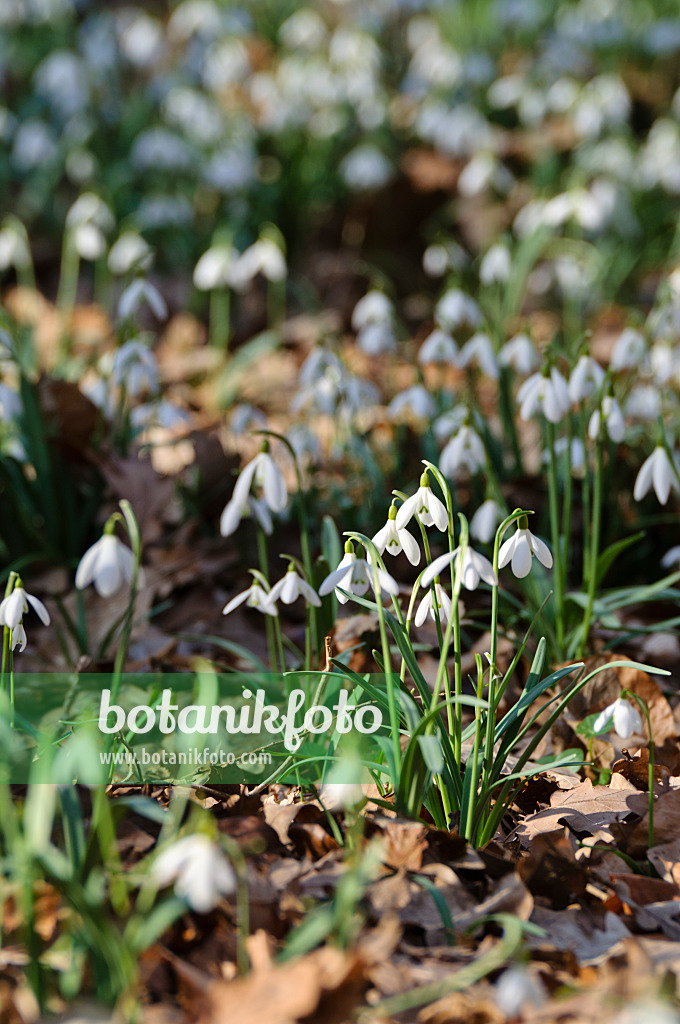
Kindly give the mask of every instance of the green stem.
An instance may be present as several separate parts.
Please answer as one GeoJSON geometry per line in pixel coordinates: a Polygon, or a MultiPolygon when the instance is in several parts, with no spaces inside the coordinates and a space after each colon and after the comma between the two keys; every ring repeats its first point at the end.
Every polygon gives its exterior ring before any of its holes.
{"type": "Polygon", "coordinates": [[[227,352],[231,336],[230,318],[231,310],[231,294],[228,288],[215,289],[210,292],[210,309],[209,313],[210,327],[210,343],[215,346],[227,352]]]}
{"type": "MultiPolygon", "coordinates": [[[[258,554],[260,570],[265,579],[269,581],[268,568],[267,541],[263,528],[258,523],[256,529],[258,554]]],[[[269,661],[271,671],[276,671],[276,645],[274,629],[274,625],[272,621],[272,616],[264,614],[269,661]]]]}
{"type": "Polygon", "coordinates": [[[554,563],[555,598],[556,602],[556,635],[558,650],[557,657],[561,659],[564,653],[563,579],[563,572],[558,507],[559,498],[558,489],[557,460],[555,450],[555,425],[547,420],[547,434],[550,460],[549,483],[549,500],[551,535],[554,563]]]}
{"type": "Polygon", "coordinates": [[[654,789],[655,747],[649,710],[647,702],[635,692],[628,690],[624,690],[621,695],[622,699],[632,697],[641,709],[647,723],[649,756],[648,767],[648,789],[649,793],[648,812],[648,848],[654,847],[654,789]]]}
{"type": "Polygon", "coordinates": [[[583,620],[581,644],[579,648],[578,657],[582,656],[588,641],[595,595],[597,579],[597,565],[599,550],[602,494],[602,445],[601,438],[598,438],[595,454],[594,485],[593,492],[589,570],[587,578],[587,603],[583,620]]]}

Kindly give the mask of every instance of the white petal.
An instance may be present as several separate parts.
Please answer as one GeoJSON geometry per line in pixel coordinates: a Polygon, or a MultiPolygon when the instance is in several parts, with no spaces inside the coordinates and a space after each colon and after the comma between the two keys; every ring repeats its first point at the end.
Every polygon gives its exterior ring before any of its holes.
{"type": "Polygon", "coordinates": [[[316,606],[320,606],[321,602],[320,598],[311,586],[306,580],[300,579],[298,581],[299,589],[303,596],[309,604],[316,606]]]}
{"type": "Polygon", "coordinates": [[[553,558],[549,548],[541,539],[529,533],[529,543],[534,553],[542,564],[547,568],[551,568],[553,564],[553,558]]]}
{"type": "Polygon", "coordinates": [[[532,560],[531,549],[526,534],[529,531],[518,531],[518,534],[512,558],[511,566],[513,574],[518,578],[523,578],[530,572],[532,560]]]}
{"type": "MultiPolygon", "coordinates": [[[[336,587],[343,586],[343,581],[349,584],[353,566],[353,562],[349,562],[344,565],[341,562],[336,570],[330,573],[324,580],[319,588],[318,592],[321,597],[331,593],[336,587]]],[[[343,589],[348,589],[345,585],[343,589]]]]}
{"type": "Polygon", "coordinates": [[[661,448],[657,448],[655,453],[656,457],[654,461],[653,470],[653,486],[659,502],[663,505],[667,503],[670,493],[673,481],[673,472],[666,454],[665,450],[661,448]]]}
{"type": "Polygon", "coordinates": [[[411,496],[402,504],[398,510],[395,522],[398,530],[403,529],[413,516],[418,507],[419,499],[419,492],[411,496]]]}
{"type": "Polygon", "coordinates": [[[283,584],[280,591],[280,600],[286,605],[294,603],[300,595],[299,577],[296,572],[287,572],[283,578],[283,584]]]}
{"type": "Polygon", "coordinates": [[[387,543],[389,528],[389,522],[373,536],[372,540],[379,553],[383,554],[387,543]]]}
{"type": "Polygon", "coordinates": [[[230,503],[238,507],[241,511],[245,508],[254,477],[260,465],[261,456],[265,453],[261,452],[244,467],[235,484],[230,503]]]}
{"type": "Polygon", "coordinates": [[[429,612],[431,611],[432,599],[431,591],[429,591],[423,598],[417,608],[414,620],[415,625],[418,627],[423,624],[429,612]]]}
{"type": "Polygon", "coordinates": [[[77,589],[83,589],[92,582],[95,563],[96,565],[101,538],[89,548],[82,557],[77,569],[75,579],[75,585],[77,589]]]}
{"type": "Polygon", "coordinates": [[[428,509],[436,527],[442,532],[447,530],[448,524],[448,513],[445,505],[430,491],[428,509]]]}
{"type": "Polygon", "coordinates": [[[36,597],[27,593],[26,594],[26,598],[28,602],[33,608],[38,615],[40,619],[46,626],[50,624],[50,616],[44,604],[36,597]]]}
{"type": "Polygon", "coordinates": [[[279,513],[285,508],[288,496],[283,476],[271,457],[268,453],[264,453],[263,466],[263,487],[265,499],[272,511],[279,513]]]}
{"type": "Polygon", "coordinates": [[[252,588],[248,588],[231,599],[225,606],[222,611],[224,615],[228,614],[247,600],[251,593],[252,588]]]}
{"type": "Polygon", "coordinates": [[[499,568],[503,568],[509,563],[513,556],[518,534],[515,532],[510,538],[503,543],[499,551],[499,560],[498,562],[499,568]]]}
{"type": "Polygon", "coordinates": [[[634,487],[633,496],[636,501],[640,501],[647,493],[651,486],[654,467],[653,455],[650,455],[641,466],[634,487]]]}
{"type": "Polygon", "coordinates": [[[407,530],[399,531],[399,538],[403,549],[410,563],[415,566],[419,564],[421,554],[419,546],[416,540],[407,530]]]}
{"type": "Polygon", "coordinates": [[[421,583],[421,587],[429,587],[433,581],[451,562],[456,556],[458,549],[452,552],[447,552],[435,558],[422,574],[421,583]]]}
{"type": "Polygon", "coordinates": [[[227,537],[234,533],[240,523],[244,506],[237,504],[231,499],[223,510],[220,521],[220,532],[223,537],[227,537]]]}

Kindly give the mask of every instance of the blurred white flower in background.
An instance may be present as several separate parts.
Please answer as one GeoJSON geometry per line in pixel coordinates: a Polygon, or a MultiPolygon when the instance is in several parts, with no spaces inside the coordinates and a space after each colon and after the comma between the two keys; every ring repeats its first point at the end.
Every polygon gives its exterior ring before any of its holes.
{"type": "Polygon", "coordinates": [[[129,396],[135,398],[146,392],[155,393],[159,390],[160,382],[158,366],[156,358],[152,351],[141,341],[133,339],[123,344],[114,354],[111,375],[112,383],[119,388],[124,389],[129,396]]]}
{"type": "Polygon", "coordinates": [[[206,835],[189,835],[174,842],[163,850],[155,860],[151,869],[151,876],[160,889],[174,882],[174,891],[178,897],[185,899],[190,908],[198,913],[208,913],[220,903],[223,896],[232,894],[237,888],[237,879],[233,868],[222,852],[206,835]]]}
{"type": "Polygon", "coordinates": [[[516,335],[504,344],[499,351],[497,359],[498,365],[510,367],[519,375],[527,376],[537,369],[539,362],[539,356],[531,339],[527,334],[521,333],[516,335]]]}
{"type": "Polygon", "coordinates": [[[520,405],[520,415],[522,419],[527,420],[537,413],[542,413],[550,422],[555,424],[561,421],[570,410],[570,400],[567,383],[562,374],[553,366],[548,376],[540,372],[536,372],[521,385],[517,394],[517,400],[520,405]]]}

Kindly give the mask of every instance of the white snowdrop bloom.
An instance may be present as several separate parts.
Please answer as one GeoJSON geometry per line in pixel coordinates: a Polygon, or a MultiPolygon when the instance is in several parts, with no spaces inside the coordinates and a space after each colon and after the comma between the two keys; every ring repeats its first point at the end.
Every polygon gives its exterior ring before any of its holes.
{"type": "Polygon", "coordinates": [[[357,303],[352,313],[351,323],[354,330],[358,331],[370,324],[379,324],[391,322],[394,312],[394,307],[389,297],[382,292],[374,289],[366,293],[357,303]]]}
{"type": "Polygon", "coordinates": [[[289,605],[295,602],[299,597],[303,597],[307,604],[318,606],[322,605],[318,595],[311,586],[297,571],[295,567],[291,562],[287,571],[281,579],[272,586],[267,597],[267,603],[273,606],[276,601],[280,599],[284,604],[289,605]]]}
{"type": "Polygon", "coordinates": [[[156,287],[143,278],[136,278],[126,288],[119,299],[118,310],[118,316],[124,321],[135,314],[143,304],[147,304],[155,317],[159,320],[165,320],[168,315],[168,310],[164,299],[156,287]]]}
{"type": "Polygon", "coordinates": [[[27,644],[27,638],[23,624],[21,622],[11,630],[11,650],[14,651],[18,645],[20,653],[24,651],[27,644]]]}
{"type": "MultiPolygon", "coordinates": [[[[372,566],[367,559],[357,557],[352,542],[347,540],[343,557],[337,567],[324,579],[319,588],[319,594],[322,598],[335,590],[335,594],[340,603],[346,603],[348,598],[342,591],[362,597],[374,583],[372,566]]],[[[399,591],[399,585],[388,573],[378,566],[377,571],[378,582],[381,591],[397,597],[399,591]]]]}
{"type": "Polygon", "coordinates": [[[73,232],[73,244],[79,256],[83,259],[90,261],[95,261],[99,259],[105,254],[107,246],[106,238],[101,230],[96,224],[88,222],[77,226],[73,232]]]}
{"type": "Polygon", "coordinates": [[[493,499],[486,499],[474,514],[470,522],[470,532],[473,537],[483,543],[488,543],[494,538],[498,524],[500,523],[503,517],[503,508],[493,499]]]}
{"type": "Polygon", "coordinates": [[[626,738],[631,735],[642,731],[642,719],[639,711],[626,700],[619,698],[605,708],[598,716],[593,723],[593,731],[597,733],[613,729],[619,737],[626,738]]]}
{"type": "Polygon", "coordinates": [[[244,290],[259,273],[270,282],[280,282],[286,279],[287,267],[285,257],[281,249],[271,238],[260,238],[242,253],[236,260],[231,270],[231,280],[233,287],[239,290],[244,290]]]}
{"type": "Polygon", "coordinates": [[[234,268],[239,257],[238,251],[229,245],[215,245],[206,251],[199,259],[194,270],[193,281],[196,288],[206,291],[221,288],[227,288],[232,287],[234,268]]]}
{"type": "Polygon", "coordinates": [[[396,525],[397,508],[393,503],[389,511],[387,522],[383,528],[376,533],[372,539],[378,551],[381,555],[386,551],[391,555],[397,555],[403,550],[412,565],[418,565],[420,561],[420,549],[414,537],[405,529],[398,529],[396,525]]]}
{"type": "Polygon", "coordinates": [[[235,531],[249,502],[251,487],[254,485],[262,490],[265,503],[272,512],[279,513],[285,508],[288,497],[287,489],[283,475],[270,454],[268,443],[264,442],[261,450],[242,470],[235,485],[232,496],[222,513],[220,524],[221,536],[229,536],[235,531]]]}
{"type": "MultiPolygon", "coordinates": [[[[434,589],[436,597],[438,618],[443,625],[450,620],[452,605],[451,599],[438,581],[434,585],[434,589]]],[[[414,618],[414,623],[416,627],[422,626],[428,616],[436,621],[435,610],[432,589],[429,589],[425,596],[421,600],[416,610],[414,618]]]]}
{"type": "Polygon", "coordinates": [[[435,311],[435,319],[439,327],[450,330],[462,327],[475,328],[481,324],[483,318],[480,308],[474,300],[459,289],[453,288],[445,292],[436,304],[435,311]]]}
{"type": "Polygon", "coordinates": [[[420,347],[417,358],[420,365],[439,364],[456,365],[456,359],[458,351],[457,345],[450,333],[439,328],[435,328],[428,336],[420,347]]]}
{"type": "Polygon", "coordinates": [[[625,434],[625,424],[622,411],[617,401],[613,396],[608,395],[603,398],[601,410],[597,408],[591,415],[588,426],[588,436],[593,442],[599,438],[601,417],[603,418],[606,432],[611,440],[616,443],[620,443],[623,439],[625,434]]]}
{"type": "Polygon", "coordinates": [[[500,366],[511,367],[518,375],[527,376],[537,369],[539,362],[539,357],[533,342],[527,334],[521,333],[516,335],[503,345],[498,354],[497,361],[500,366]]]}
{"type": "Polygon", "coordinates": [[[668,569],[676,565],[680,565],[680,545],[676,545],[669,549],[664,555],[661,560],[661,564],[662,568],[668,569]]]}
{"type": "Polygon", "coordinates": [[[393,176],[394,170],[389,160],[375,145],[365,144],[356,147],[344,157],[340,164],[340,174],[347,185],[352,189],[357,191],[372,190],[381,188],[389,182],[393,176]]]}
{"type": "MultiPolygon", "coordinates": [[[[659,388],[653,384],[639,384],[633,386],[624,403],[624,411],[626,417],[643,421],[651,421],[657,419],[660,401],[659,388]]],[[[667,401],[674,397],[672,392],[666,391],[666,397],[667,401]]]]}
{"type": "Polygon", "coordinates": [[[143,342],[132,339],[124,344],[115,352],[111,371],[111,380],[117,386],[125,390],[130,397],[137,397],[145,392],[155,393],[159,388],[159,372],[156,358],[153,353],[143,342]]]}
{"type": "Polygon", "coordinates": [[[402,530],[415,514],[424,526],[430,526],[434,525],[442,532],[446,531],[448,526],[448,515],[446,507],[442,502],[432,491],[429,485],[429,474],[425,471],[421,476],[419,489],[403,503],[398,510],[396,520],[397,529],[402,530]]]}
{"type": "Polygon", "coordinates": [[[25,591],[20,579],[16,579],[14,590],[0,602],[0,625],[5,626],[14,631],[20,624],[24,614],[29,611],[29,606],[34,610],[44,625],[50,625],[50,616],[43,602],[39,599],[25,591]]]}
{"type": "Polygon", "coordinates": [[[620,371],[630,369],[640,369],[647,353],[647,344],[643,335],[639,331],[627,327],[619,336],[614,346],[610,361],[610,368],[615,371],[620,371]]]}
{"type": "Polygon", "coordinates": [[[132,269],[149,270],[153,261],[153,250],[140,234],[133,230],[129,230],[122,233],[110,249],[108,257],[108,267],[112,274],[119,276],[129,273],[132,269]]]}
{"type": "Polygon", "coordinates": [[[462,196],[472,197],[492,188],[501,193],[507,192],[515,181],[512,175],[495,153],[487,152],[479,152],[472,157],[460,173],[457,183],[457,189],[462,196]]]}
{"type": "Polygon", "coordinates": [[[569,397],[572,403],[576,404],[598,393],[604,379],[604,372],[600,366],[591,356],[585,354],[580,356],[571,374],[568,385],[569,397]]]}
{"type": "Polygon", "coordinates": [[[367,799],[360,783],[356,782],[337,783],[329,782],[322,784],[320,792],[320,800],[327,810],[343,810],[356,808],[367,799]]]}
{"type": "Polygon", "coordinates": [[[42,165],[51,163],[54,159],[58,152],[57,143],[53,130],[41,121],[35,118],[31,118],[22,122],[15,133],[11,157],[11,161],[15,168],[22,172],[28,172],[42,165]]]}
{"type": "MultiPolygon", "coordinates": [[[[579,438],[572,438],[570,447],[569,468],[571,475],[579,479],[584,479],[586,471],[586,451],[583,441],[579,438]]],[[[557,458],[561,457],[566,453],[569,443],[568,438],[559,438],[554,445],[554,451],[557,458]]],[[[542,458],[544,465],[550,464],[551,454],[550,449],[545,449],[542,458]]]]}
{"type": "Polygon", "coordinates": [[[649,354],[652,377],[655,383],[661,387],[666,385],[680,375],[680,355],[678,351],[676,342],[672,343],[664,340],[654,342],[649,354]]]}
{"type": "Polygon", "coordinates": [[[374,357],[396,351],[396,336],[390,323],[384,323],[370,323],[360,329],[356,338],[357,347],[369,356],[374,357]]]}
{"type": "Polygon", "coordinates": [[[480,281],[487,286],[496,283],[502,284],[508,281],[511,270],[511,256],[510,251],[504,243],[497,243],[490,248],[484,256],[480,265],[479,274],[480,281]]]}
{"type": "Polygon", "coordinates": [[[667,503],[671,490],[680,491],[676,469],[673,465],[666,450],[662,445],[658,445],[642,465],[638,473],[634,487],[633,495],[635,500],[639,501],[653,488],[659,501],[663,506],[667,503]]]}
{"type": "Polygon", "coordinates": [[[30,248],[25,235],[11,223],[6,222],[0,232],[0,271],[13,267],[19,271],[30,266],[31,260],[30,248]]]}
{"type": "Polygon", "coordinates": [[[470,413],[466,405],[461,403],[438,417],[433,424],[433,432],[436,439],[442,445],[464,425],[469,418],[470,413]]]}
{"type": "Polygon", "coordinates": [[[531,569],[534,554],[546,568],[551,568],[553,564],[553,558],[547,545],[541,540],[533,535],[528,528],[528,517],[524,516],[519,519],[518,529],[515,534],[503,543],[500,549],[498,565],[500,569],[510,563],[513,574],[518,578],[526,577],[531,569]]]}
{"type": "Polygon", "coordinates": [[[272,616],[278,616],[278,609],[270,602],[270,593],[264,589],[255,578],[250,587],[240,593],[230,600],[225,606],[221,613],[225,615],[231,613],[234,609],[245,603],[248,607],[255,608],[265,614],[272,616]]]}
{"type": "Polygon", "coordinates": [[[562,374],[553,366],[548,377],[541,372],[535,373],[525,381],[520,387],[517,394],[522,419],[527,420],[537,413],[541,413],[552,423],[559,423],[570,410],[570,401],[567,383],[562,374]]]}
{"type": "Polygon", "coordinates": [[[436,414],[436,405],[432,397],[424,386],[419,384],[406,389],[394,397],[389,404],[387,411],[390,418],[396,420],[407,414],[419,419],[430,419],[436,414]]]}
{"type": "Polygon", "coordinates": [[[309,8],[302,8],[291,15],[284,21],[279,30],[279,38],[286,47],[295,51],[302,49],[313,51],[318,50],[325,42],[328,34],[324,20],[319,13],[309,8]]]}
{"type": "Polygon", "coordinates": [[[168,33],[171,39],[183,42],[196,35],[206,38],[213,38],[219,33],[221,22],[221,10],[212,0],[185,0],[173,11],[168,23],[168,33]]]}
{"type": "Polygon", "coordinates": [[[486,454],[483,441],[470,425],[464,425],[455,436],[451,438],[441,453],[439,463],[441,471],[445,476],[451,479],[457,479],[461,474],[466,472],[474,474],[483,469],[486,462],[486,454]]]}
{"type": "Polygon", "coordinates": [[[76,572],[75,581],[76,588],[80,590],[92,584],[99,595],[105,599],[114,595],[124,583],[131,583],[134,569],[134,553],[112,533],[105,532],[101,538],[87,550],[81,559],[76,572]]]}
{"type": "Polygon", "coordinates": [[[267,427],[268,421],[266,415],[259,409],[247,402],[241,402],[234,407],[229,418],[229,429],[234,435],[239,436],[244,434],[249,431],[267,427]]]}
{"type": "Polygon", "coordinates": [[[506,969],[495,985],[494,994],[496,1003],[503,1015],[511,1019],[522,1017],[524,1008],[539,1007],[548,1000],[548,993],[538,977],[533,977],[525,966],[515,965],[506,969]]]}
{"type": "Polygon", "coordinates": [[[460,547],[435,558],[421,576],[421,587],[427,587],[437,578],[444,569],[453,562],[455,573],[461,572],[461,580],[464,587],[471,591],[477,588],[481,579],[492,586],[497,585],[498,581],[491,562],[485,556],[468,546],[465,551],[461,569],[460,562],[460,547]]]}
{"type": "Polygon", "coordinates": [[[174,882],[175,895],[186,900],[191,909],[198,913],[208,913],[219,904],[223,896],[233,893],[237,886],[237,878],[232,866],[217,846],[206,836],[198,834],[186,836],[174,842],[162,851],[152,865],[151,876],[160,889],[174,882]]]}
{"type": "Polygon", "coordinates": [[[67,228],[71,229],[87,223],[93,223],[103,231],[110,231],[115,225],[115,218],[110,208],[99,196],[91,192],[80,194],[67,213],[65,223],[67,228]]]}
{"type": "Polygon", "coordinates": [[[481,332],[476,332],[465,344],[458,355],[458,365],[463,368],[467,368],[470,364],[475,363],[483,373],[492,379],[497,379],[499,374],[494,347],[488,334],[481,332]]]}
{"type": "Polygon", "coordinates": [[[439,243],[434,243],[428,246],[423,253],[422,262],[423,268],[426,274],[431,277],[441,277],[449,270],[460,271],[468,262],[468,255],[458,243],[451,241],[439,243]]]}

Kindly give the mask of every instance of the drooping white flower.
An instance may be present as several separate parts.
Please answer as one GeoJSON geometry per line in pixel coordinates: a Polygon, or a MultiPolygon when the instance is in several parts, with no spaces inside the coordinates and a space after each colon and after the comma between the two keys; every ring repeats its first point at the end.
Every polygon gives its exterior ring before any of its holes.
{"type": "Polygon", "coordinates": [[[196,913],[207,913],[216,907],[224,896],[234,892],[237,885],[236,875],[230,863],[215,844],[205,835],[189,835],[178,840],[161,852],[152,865],[151,876],[159,887],[165,887],[174,881],[174,890],[177,896],[184,899],[196,913]]]}
{"type": "Polygon", "coordinates": [[[356,339],[357,347],[367,355],[374,357],[396,351],[396,336],[392,325],[389,321],[379,323],[369,323],[358,331],[356,339]]]}
{"type": "Polygon", "coordinates": [[[397,529],[402,530],[415,514],[424,526],[430,526],[434,525],[442,532],[446,531],[448,524],[448,515],[446,507],[432,491],[429,485],[429,476],[427,472],[421,475],[419,489],[403,503],[397,512],[396,523],[397,529]]]}
{"type": "Polygon", "coordinates": [[[27,643],[27,639],[23,623],[20,622],[15,628],[11,630],[11,649],[13,652],[18,645],[19,648],[19,653],[23,652],[27,643]]]}
{"type": "Polygon", "coordinates": [[[671,490],[680,491],[676,471],[664,446],[658,445],[642,465],[639,471],[635,482],[633,494],[635,500],[639,501],[653,488],[659,501],[663,506],[667,503],[671,490]]]}
{"type": "Polygon", "coordinates": [[[647,352],[647,344],[643,335],[638,331],[632,328],[626,328],[619,336],[614,346],[610,361],[610,368],[615,371],[640,368],[647,352]]]}
{"type": "Polygon", "coordinates": [[[380,291],[373,289],[365,294],[357,303],[352,313],[351,323],[354,330],[358,331],[371,324],[383,324],[391,322],[394,312],[393,304],[387,295],[380,291]]]}
{"type": "MultiPolygon", "coordinates": [[[[441,585],[438,580],[434,584],[434,589],[436,597],[437,608],[437,612],[440,622],[443,624],[450,620],[452,605],[451,599],[441,585]]],[[[414,618],[414,622],[417,627],[421,626],[429,615],[432,619],[436,621],[434,602],[432,589],[430,588],[417,607],[414,618]]]]}
{"type": "Polygon", "coordinates": [[[450,330],[465,326],[474,329],[482,323],[482,314],[477,302],[460,290],[454,288],[445,292],[438,302],[435,308],[435,320],[439,327],[450,330]]]}
{"type": "MultiPolygon", "coordinates": [[[[323,581],[319,589],[319,595],[323,597],[329,594],[334,590],[337,598],[343,604],[347,602],[348,598],[342,591],[362,597],[374,583],[372,566],[366,559],[357,557],[352,542],[347,540],[343,557],[337,567],[323,581]]],[[[397,596],[399,592],[399,584],[378,565],[377,570],[378,581],[381,591],[397,596]]]]}
{"type": "Polygon", "coordinates": [[[221,514],[220,531],[222,536],[229,536],[236,530],[244,513],[248,507],[257,514],[257,510],[249,506],[250,490],[253,485],[262,489],[264,501],[272,512],[279,513],[286,507],[288,495],[283,475],[270,454],[268,442],[264,442],[261,451],[244,467],[237,481],[231,498],[221,514]]]}
{"type": "Polygon", "coordinates": [[[477,332],[465,343],[458,356],[458,365],[462,368],[466,368],[472,364],[476,364],[480,370],[493,380],[498,379],[499,373],[495,352],[490,337],[485,332],[477,332]]]}
{"type": "Polygon", "coordinates": [[[44,625],[50,625],[50,616],[42,601],[24,590],[21,580],[17,579],[14,588],[11,593],[0,602],[0,625],[6,626],[11,630],[17,628],[21,622],[24,614],[28,612],[30,606],[35,611],[44,625]]]}
{"type": "Polygon", "coordinates": [[[213,245],[199,259],[194,270],[193,278],[194,286],[200,290],[208,291],[220,288],[231,288],[234,282],[233,273],[239,254],[232,246],[224,244],[213,245]]]}
{"type": "Polygon", "coordinates": [[[231,285],[238,290],[244,290],[259,273],[271,282],[282,282],[287,276],[287,267],[285,257],[280,247],[271,238],[261,237],[241,254],[235,262],[231,270],[231,285]]]}
{"type": "Polygon", "coordinates": [[[131,583],[134,569],[134,555],[130,548],[125,545],[112,532],[106,532],[83,555],[76,571],[75,582],[76,588],[81,590],[91,584],[102,598],[108,598],[117,592],[124,583],[131,583]]]}
{"type": "Polygon", "coordinates": [[[519,333],[504,344],[499,351],[497,361],[500,366],[509,366],[518,374],[527,376],[537,369],[539,362],[539,357],[533,342],[527,334],[519,333]]]}
{"type": "Polygon", "coordinates": [[[417,358],[420,365],[437,364],[456,365],[456,359],[458,351],[457,345],[450,333],[439,328],[435,328],[428,336],[420,347],[417,358]]]}
{"type": "Polygon", "coordinates": [[[111,375],[112,382],[117,386],[125,389],[128,395],[132,397],[137,397],[145,392],[156,393],[159,388],[159,372],[157,360],[152,351],[142,342],[135,339],[131,339],[123,344],[114,354],[111,375]]]}
{"type": "Polygon", "coordinates": [[[372,539],[378,551],[381,555],[385,552],[396,556],[403,550],[412,565],[418,565],[420,561],[420,549],[414,537],[405,529],[398,529],[396,524],[397,508],[393,503],[390,508],[387,521],[384,527],[376,533],[372,539]]]}
{"type": "Polygon", "coordinates": [[[121,295],[118,306],[118,315],[122,320],[126,320],[134,315],[143,304],[147,304],[155,317],[159,320],[167,319],[168,313],[167,306],[163,297],[155,286],[145,279],[136,277],[126,288],[121,295]]]}
{"type": "Polygon", "coordinates": [[[499,504],[493,499],[486,499],[477,510],[470,521],[470,532],[473,537],[481,542],[486,543],[490,542],[494,536],[498,525],[503,517],[503,510],[499,504]]]}
{"type": "Polygon", "coordinates": [[[522,419],[528,420],[539,411],[552,423],[559,423],[568,412],[570,407],[570,400],[567,384],[564,378],[556,368],[552,367],[548,376],[540,372],[535,373],[524,382],[519,389],[517,395],[522,419]]]}
{"type": "MultiPolygon", "coordinates": [[[[643,421],[651,421],[657,419],[660,400],[660,392],[658,387],[651,383],[647,384],[642,383],[633,385],[624,403],[624,412],[626,417],[643,421]]],[[[677,409],[677,400],[673,391],[666,391],[666,404],[672,403],[677,409]]]]}
{"type": "Polygon", "coordinates": [[[626,738],[634,733],[640,733],[642,729],[642,719],[640,713],[626,700],[619,698],[609,705],[598,715],[593,724],[593,731],[597,733],[605,731],[609,731],[613,728],[619,737],[626,738]]]}
{"type": "Polygon", "coordinates": [[[135,231],[129,230],[122,233],[110,249],[108,257],[108,267],[113,275],[124,275],[134,269],[145,271],[150,269],[153,259],[153,251],[143,237],[135,231]]]}
{"type": "Polygon", "coordinates": [[[320,606],[321,602],[318,595],[311,586],[297,571],[295,567],[291,562],[287,571],[279,581],[272,586],[267,597],[268,604],[272,605],[280,599],[286,606],[293,603],[302,596],[307,603],[316,606],[320,606]]]}
{"type": "Polygon", "coordinates": [[[608,395],[603,398],[601,410],[596,408],[591,416],[588,427],[588,435],[591,440],[596,441],[600,433],[600,420],[602,415],[607,433],[611,440],[616,443],[620,443],[623,439],[625,434],[625,424],[622,411],[617,401],[613,396],[608,395]]]}
{"type": "Polygon", "coordinates": [[[463,425],[455,436],[451,438],[441,453],[439,464],[442,472],[447,478],[456,479],[465,471],[473,475],[485,467],[486,456],[484,445],[481,439],[474,429],[468,425],[463,425]]]}
{"type": "Polygon", "coordinates": [[[604,372],[600,366],[591,356],[585,354],[580,356],[569,380],[568,391],[571,402],[575,404],[581,402],[599,391],[604,379],[604,372]]]}
{"type": "Polygon", "coordinates": [[[532,556],[536,556],[541,563],[547,568],[551,568],[553,564],[553,558],[547,545],[541,540],[533,535],[528,528],[528,517],[524,516],[519,519],[518,529],[515,534],[502,544],[499,553],[498,567],[503,569],[509,562],[513,573],[517,578],[524,578],[530,572],[532,564],[532,556]]]}
{"type": "Polygon", "coordinates": [[[392,420],[399,420],[406,412],[417,419],[430,419],[436,412],[436,405],[432,397],[423,385],[419,384],[410,387],[401,392],[393,398],[388,407],[388,414],[392,420]]]}
{"type": "Polygon", "coordinates": [[[255,578],[250,587],[238,594],[229,601],[222,610],[222,614],[226,615],[231,613],[235,609],[245,602],[248,607],[256,609],[263,613],[274,617],[278,615],[278,611],[275,605],[270,602],[270,592],[266,591],[255,578]]]}
{"type": "Polygon", "coordinates": [[[483,284],[504,283],[508,281],[511,269],[511,256],[510,251],[505,243],[496,243],[487,251],[480,264],[479,275],[480,280],[483,284]]]}
{"type": "Polygon", "coordinates": [[[421,576],[421,586],[425,587],[430,585],[435,578],[439,576],[443,569],[453,562],[456,574],[460,571],[462,586],[471,591],[477,588],[481,579],[492,586],[497,585],[498,581],[491,562],[485,556],[468,546],[465,551],[461,568],[460,562],[461,556],[459,547],[434,559],[421,576]]]}
{"type": "Polygon", "coordinates": [[[680,565],[680,545],[675,545],[668,550],[661,559],[661,566],[666,569],[670,568],[675,565],[680,565]]]}

